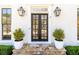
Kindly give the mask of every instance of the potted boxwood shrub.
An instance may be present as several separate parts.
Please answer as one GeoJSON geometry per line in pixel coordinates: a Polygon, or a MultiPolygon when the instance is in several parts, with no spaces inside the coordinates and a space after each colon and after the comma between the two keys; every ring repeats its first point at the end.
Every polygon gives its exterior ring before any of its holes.
{"type": "Polygon", "coordinates": [[[55,29],[54,33],[53,31],[53,35],[55,38],[55,47],[58,49],[62,49],[63,47],[64,41],[63,43],[64,36],[65,38],[64,31],[61,29],[55,29]]]}
{"type": "Polygon", "coordinates": [[[23,46],[23,39],[25,35],[21,29],[19,28],[18,30],[17,28],[13,34],[15,39],[14,45],[15,49],[21,49],[23,46]]]}

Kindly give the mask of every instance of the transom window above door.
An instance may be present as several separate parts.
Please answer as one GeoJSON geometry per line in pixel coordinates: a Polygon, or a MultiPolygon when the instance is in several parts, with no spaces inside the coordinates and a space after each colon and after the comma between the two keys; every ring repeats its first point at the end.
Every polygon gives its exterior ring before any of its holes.
{"type": "Polygon", "coordinates": [[[10,40],[11,38],[11,8],[2,8],[2,39],[5,40],[10,40]]]}

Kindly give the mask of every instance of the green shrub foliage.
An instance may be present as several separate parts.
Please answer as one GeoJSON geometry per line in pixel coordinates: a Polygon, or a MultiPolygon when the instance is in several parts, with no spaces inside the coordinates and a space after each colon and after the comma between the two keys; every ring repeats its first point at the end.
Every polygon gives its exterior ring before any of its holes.
{"type": "Polygon", "coordinates": [[[79,46],[67,46],[65,47],[66,51],[66,54],[69,55],[79,55],[79,46]]]}
{"type": "Polygon", "coordinates": [[[0,45],[0,55],[10,55],[14,52],[12,52],[13,48],[13,46],[9,45],[0,45]]]}
{"type": "Polygon", "coordinates": [[[65,37],[64,32],[62,29],[55,29],[54,33],[53,31],[53,35],[55,38],[55,40],[59,41],[63,41],[64,37],[65,37]]]}
{"type": "Polygon", "coordinates": [[[22,41],[24,36],[25,36],[22,30],[19,28],[18,30],[17,28],[13,34],[14,34],[15,41],[22,41]]]}

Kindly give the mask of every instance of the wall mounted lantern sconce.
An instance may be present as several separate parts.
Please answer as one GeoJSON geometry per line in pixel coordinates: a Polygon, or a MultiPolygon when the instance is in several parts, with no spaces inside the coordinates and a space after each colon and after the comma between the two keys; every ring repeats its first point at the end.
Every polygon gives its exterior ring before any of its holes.
{"type": "Polygon", "coordinates": [[[25,9],[24,11],[23,7],[21,7],[17,10],[19,15],[20,16],[24,16],[25,14],[25,9]]]}
{"type": "Polygon", "coordinates": [[[56,9],[54,11],[55,16],[59,16],[61,12],[61,9],[58,7],[56,7],[56,9]]]}

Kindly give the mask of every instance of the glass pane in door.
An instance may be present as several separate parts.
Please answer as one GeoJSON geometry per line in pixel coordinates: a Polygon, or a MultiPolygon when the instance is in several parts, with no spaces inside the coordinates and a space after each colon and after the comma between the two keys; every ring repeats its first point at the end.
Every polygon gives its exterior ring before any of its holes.
{"type": "Polygon", "coordinates": [[[38,39],[38,15],[33,15],[32,18],[32,23],[33,27],[32,25],[33,29],[32,31],[34,32],[32,33],[33,39],[38,39]]]}
{"type": "Polygon", "coordinates": [[[41,15],[41,23],[42,21],[41,28],[41,39],[47,39],[47,33],[48,35],[47,27],[48,29],[47,25],[48,26],[47,22],[48,23],[47,19],[48,21],[47,17],[48,19],[47,15],[41,15]]]}

